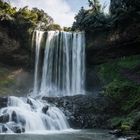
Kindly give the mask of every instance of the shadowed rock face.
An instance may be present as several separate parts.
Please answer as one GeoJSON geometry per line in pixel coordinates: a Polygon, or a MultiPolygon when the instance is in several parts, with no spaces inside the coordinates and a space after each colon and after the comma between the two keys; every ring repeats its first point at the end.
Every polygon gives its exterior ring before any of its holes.
{"type": "Polygon", "coordinates": [[[86,51],[86,56],[87,56],[86,60],[86,64],[90,66],[93,65],[97,65],[108,62],[109,60],[123,57],[124,56],[128,56],[140,54],[140,50],[139,47],[140,41],[133,41],[135,42],[131,41],[133,42],[122,43],[122,44],[109,45],[102,48],[93,48],[95,47],[87,48],[86,51]]]}
{"type": "Polygon", "coordinates": [[[8,100],[8,98],[6,97],[0,97],[0,109],[7,106],[8,100]]]}
{"type": "Polygon", "coordinates": [[[82,95],[76,95],[78,96],[64,97],[43,97],[43,100],[45,100],[50,103],[54,104],[62,110],[65,115],[66,115],[69,122],[72,128],[103,128],[107,127],[107,121],[109,117],[109,115],[108,114],[104,112],[104,103],[105,103],[102,98],[96,98],[92,96],[82,95]]]}
{"type": "Polygon", "coordinates": [[[9,115],[7,114],[3,114],[5,115],[1,115],[0,118],[0,123],[7,123],[9,120],[9,115]]]}
{"type": "Polygon", "coordinates": [[[8,29],[4,28],[0,26],[0,62],[5,64],[7,65],[16,66],[20,66],[26,68],[29,66],[30,58],[30,53],[28,49],[27,51],[27,46],[24,48],[23,48],[21,43],[20,42],[17,38],[18,37],[14,37],[14,32],[12,35],[12,32],[11,30],[11,32],[12,36],[11,34],[10,36],[9,33],[8,29]]]}

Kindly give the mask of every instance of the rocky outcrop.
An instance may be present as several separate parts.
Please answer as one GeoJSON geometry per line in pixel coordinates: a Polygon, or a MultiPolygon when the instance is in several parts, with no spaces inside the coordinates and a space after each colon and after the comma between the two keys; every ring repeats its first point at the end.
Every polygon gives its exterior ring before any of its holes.
{"type": "Polygon", "coordinates": [[[109,117],[107,113],[104,112],[104,105],[102,104],[106,103],[101,99],[103,98],[96,98],[92,96],[82,95],[76,95],[78,96],[64,97],[43,97],[43,99],[52,104],[54,104],[62,110],[65,115],[66,115],[71,127],[74,128],[106,128],[107,126],[107,121],[109,117]]]}
{"type": "Polygon", "coordinates": [[[43,107],[42,110],[43,113],[46,114],[49,108],[50,107],[46,105],[46,106],[43,107]]]}
{"type": "Polygon", "coordinates": [[[9,114],[3,114],[5,115],[1,115],[0,118],[0,123],[7,123],[8,122],[10,117],[9,114]]]}

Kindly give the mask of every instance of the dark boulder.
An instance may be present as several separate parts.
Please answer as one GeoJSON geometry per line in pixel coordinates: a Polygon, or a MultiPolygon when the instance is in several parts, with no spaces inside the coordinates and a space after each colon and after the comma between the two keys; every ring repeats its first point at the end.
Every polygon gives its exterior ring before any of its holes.
{"type": "Polygon", "coordinates": [[[13,132],[16,133],[21,133],[25,132],[25,128],[22,127],[17,125],[18,126],[13,126],[12,129],[13,132]]]}
{"type": "Polygon", "coordinates": [[[16,123],[17,123],[17,115],[15,111],[13,111],[11,117],[12,117],[12,121],[16,123]]]}
{"type": "Polygon", "coordinates": [[[23,126],[25,126],[26,122],[27,121],[23,118],[25,117],[19,116],[16,115],[18,114],[14,111],[13,110],[11,117],[12,117],[12,121],[16,123],[19,123],[23,126]]]}
{"type": "Polygon", "coordinates": [[[0,118],[0,123],[7,123],[8,122],[10,117],[9,118],[9,114],[3,114],[5,115],[1,115],[0,118]]]}
{"type": "Polygon", "coordinates": [[[42,112],[46,114],[49,108],[50,107],[46,105],[46,107],[45,105],[42,109],[42,112]]]}
{"type": "Polygon", "coordinates": [[[6,133],[8,131],[7,127],[3,124],[0,124],[0,132],[2,133],[6,133]]]}
{"type": "Polygon", "coordinates": [[[116,137],[120,137],[124,135],[123,134],[122,130],[121,130],[115,129],[117,130],[113,130],[108,133],[116,136],[116,137]]]}
{"type": "Polygon", "coordinates": [[[4,107],[7,107],[8,99],[7,97],[0,97],[0,109],[4,107]]]}
{"type": "Polygon", "coordinates": [[[29,104],[30,106],[34,106],[33,105],[32,101],[28,98],[27,99],[27,104],[29,104]]]}
{"type": "Polygon", "coordinates": [[[15,133],[24,133],[25,132],[25,128],[21,125],[14,122],[10,122],[6,124],[9,129],[15,133]]]}

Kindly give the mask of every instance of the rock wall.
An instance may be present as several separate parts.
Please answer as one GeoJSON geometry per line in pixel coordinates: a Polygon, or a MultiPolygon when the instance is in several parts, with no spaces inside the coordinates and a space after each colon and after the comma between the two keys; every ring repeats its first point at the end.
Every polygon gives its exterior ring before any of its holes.
{"type": "Polygon", "coordinates": [[[12,95],[21,96],[25,94],[26,93],[27,94],[32,86],[33,80],[33,73],[32,71],[33,67],[33,63],[31,53],[31,48],[28,46],[24,46],[25,44],[29,44],[25,42],[23,45],[20,39],[19,41],[20,33],[18,38],[17,36],[18,32],[16,30],[16,34],[14,31],[8,29],[1,26],[0,27],[0,96],[12,95]],[[31,68],[32,65],[32,70],[31,68]]]}

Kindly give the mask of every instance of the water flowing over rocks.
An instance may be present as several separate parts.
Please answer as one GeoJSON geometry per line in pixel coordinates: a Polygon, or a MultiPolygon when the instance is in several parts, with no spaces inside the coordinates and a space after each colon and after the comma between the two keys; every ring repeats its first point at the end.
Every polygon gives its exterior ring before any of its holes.
{"type": "Polygon", "coordinates": [[[50,106],[47,102],[44,102],[39,99],[34,100],[34,99],[30,97],[26,98],[21,97],[23,98],[14,97],[12,96],[13,97],[4,98],[0,98],[1,103],[0,106],[0,133],[20,133],[34,131],[47,130],[45,131],[54,130],[62,130],[67,129],[69,128],[69,124],[68,124],[64,114],[58,108],[53,105],[50,106]]]}

